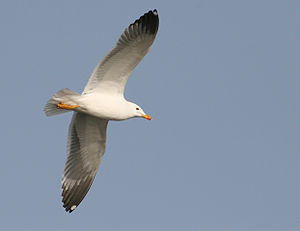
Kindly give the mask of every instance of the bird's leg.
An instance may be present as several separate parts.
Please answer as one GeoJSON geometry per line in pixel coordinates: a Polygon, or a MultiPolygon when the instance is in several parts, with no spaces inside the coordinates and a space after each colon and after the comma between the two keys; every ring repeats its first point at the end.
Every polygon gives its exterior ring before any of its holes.
{"type": "Polygon", "coordinates": [[[79,105],[73,105],[75,106],[68,105],[62,102],[61,101],[58,105],[57,103],[57,107],[63,109],[69,109],[67,110],[73,109],[79,107],[79,105]]]}

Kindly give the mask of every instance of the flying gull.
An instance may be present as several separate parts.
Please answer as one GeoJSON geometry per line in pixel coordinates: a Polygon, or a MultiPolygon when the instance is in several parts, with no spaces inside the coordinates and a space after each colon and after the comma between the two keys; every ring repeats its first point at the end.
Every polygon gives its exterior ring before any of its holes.
{"type": "Polygon", "coordinates": [[[136,117],[141,117],[151,120],[150,116],[144,113],[143,109],[136,104],[128,101],[124,98],[124,91],[126,83],[131,73],[134,69],[147,53],[155,38],[158,30],[159,20],[157,10],[153,10],[146,13],[133,23],[128,26],[122,34],[116,44],[99,63],[94,70],[82,94],[78,94],[66,88],[59,91],[52,96],[45,106],[44,110],[47,116],[51,116],[70,111],[74,111],[72,119],[69,127],[69,131],[67,149],[67,159],[65,164],[62,182],[62,198],[63,206],[67,212],[72,212],[80,203],[84,198],[92,184],[100,164],[101,158],[105,152],[107,124],[109,120],[124,120],[136,117]]]}

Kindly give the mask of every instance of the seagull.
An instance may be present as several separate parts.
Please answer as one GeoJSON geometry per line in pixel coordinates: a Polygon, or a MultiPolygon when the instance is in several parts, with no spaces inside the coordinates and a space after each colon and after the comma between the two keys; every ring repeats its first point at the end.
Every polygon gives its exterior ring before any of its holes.
{"type": "Polygon", "coordinates": [[[62,198],[63,206],[68,213],[74,211],[84,198],[92,185],[103,155],[105,151],[106,141],[106,132],[109,119],[117,121],[138,117],[149,120],[153,119],[144,112],[142,108],[136,104],[128,101],[124,97],[124,91],[126,83],[131,73],[147,53],[155,38],[158,30],[159,20],[157,10],[150,10],[134,22],[127,27],[121,35],[116,44],[99,63],[94,70],[82,94],[79,94],[67,88],[62,89],[53,95],[44,107],[45,115],[51,116],[71,111],[73,111],[73,116],[69,128],[67,147],[67,158],[64,169],[62,180],[62,198]]]}

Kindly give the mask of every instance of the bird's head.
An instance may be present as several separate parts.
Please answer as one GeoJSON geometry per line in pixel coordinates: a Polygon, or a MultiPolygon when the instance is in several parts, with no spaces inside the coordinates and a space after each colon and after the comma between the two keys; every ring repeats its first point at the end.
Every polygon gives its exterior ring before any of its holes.
{"type": "Polygon", "coordinates": [[[132,103],[131,104],[131,110],[134,116],[132,117],[142,117],[148,120],[152,120],[152,117],[146,114],[141,107],[136,104],[132,103]]]}

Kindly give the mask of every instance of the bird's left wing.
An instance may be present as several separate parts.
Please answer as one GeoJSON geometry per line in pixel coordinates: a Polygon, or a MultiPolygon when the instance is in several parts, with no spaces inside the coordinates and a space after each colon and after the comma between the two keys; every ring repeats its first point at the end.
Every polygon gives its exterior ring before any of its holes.
{"type": "Polygon", "coordinates": [[[66,211],[71,212],[77,207],[86,195],[92,184],[96,174],[105,150],[106,138],[106,132],[108,121],[85,114],[76,112],[75,111],[69,128],[69,133],[67,151],[67,160],[65,164],[64,172],[62,182],[62,188],[63,190],[62,194],[64,207],[66,211]]]}
{"type": "Polygon", "coordinates": [[[108,53],[96,67],[93,72],[83,92],[83,95],[97,91],[102,91],[100,92],[108,91],[111,93],[123,94],[127,80],[133,70],[147,53],[155,38],[158,29],[159,21],[157,11],[153,10],[145,14],[125,29],[114,48],[110,51],[108,53]]]}

